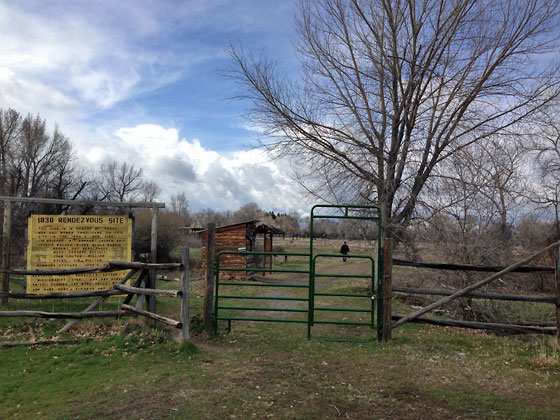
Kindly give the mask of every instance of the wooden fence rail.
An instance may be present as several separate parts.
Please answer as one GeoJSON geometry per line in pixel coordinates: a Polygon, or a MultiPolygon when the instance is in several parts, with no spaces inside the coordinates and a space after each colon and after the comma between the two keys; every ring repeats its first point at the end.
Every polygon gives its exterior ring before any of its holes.
{"type": "Polygon", "coordinates": [[[98,291],[78,292],[58,293],[42,294],[32,294],[12,292],[0,292],[0,296],[5,296],[11,299],[50,299],[73,298],[81,298],[94,297],[107,296],[122,295],[121,291],[114,289],[116,290],[104,290],[98,291]]]}
{"type": "MultiPolygon", "coordinates": [[[[463,328],[507,331],[516,334],[541,334],[554,335],[556,330],[554,326],[519,325],[513,324],[481,322],[466,321],[447,319],[431,318],[419,317],[407,322],[444,326],[447,326],[463,328]]],[[[405,317],[402,315],[392,315],[392,319],[396,321],[405,317]]]]}
{"type": "Polygon", "coordinates": [[[460,264],[412,262],[392,258],[392,247],[389,239],[384,245],[384,276],[382,284],[383,297],[391,298],[393,292],[427,295],[437,295],[445,297],[408,315],[392,315],[390,305],[384,305],[383,319],[390,319],[394,321],[388,329],[384,323],[382,339],[388,341],[391,337],[390,330],[395,328],[407,322],[412,322],[468,328],[499,330],[507,331],[518,334],[525,333],[556,334],[560,343],[560,240],[540,250],[523,260],[508,267],[486,266],[479,266],[460,264]],[[500,323],[475,322],[445,319],[427,318],[420,316],[460,297],[467,298],[544,303],[550,303],[556,306],[556,322],[551,325],[519,325],[500,323]],[[419,288],[401,287],[393,287],[391,275],[392,265],[443,270],[451,270],[489,272],[497,273],[460,290],[432,290],[419,288]],[[474,290],[500,277],[507,273],[554,273],[555,296],[538,296],[501,294],[482,292],[474,292],[474,290]],[[554,248],[556,249],[556,267],[525,266],[537,256],[554,248]]]}
{"type": "Polygon", "coordinates": [[[35,311],[17,310],[15,311],[0,311],[0,317],[29,317],[38,318],[61,319],[82,319],[93,318],[116,317],[131,315],[124,310],[108,311],[73,312],[53,312],[35,311]]]}
{"type": "MultiPolygon", "coordinates": [[[[459,271],[491,272],[499,272],[507,268],[503,266],[482,266],[462,264],[438,263],[415,262],[393,258],[393,265],[398,266],[406,266],[420,268],[427,268],[444,270],[459,271]]],[[[532,266],[521,266],[509,271],[513,273],[555,273],[555,267],[532,266]]]]}
{"type": "Polygon", "coordinates": [[[163,290],[143,288],[133,287],[119,284],[115,284],[112,288],[125,292],[135,294],[141,294],[154,296],[177,297],[182,297],[182,291],[174,290],[163,290]]]}
{"type": "MultiPolygon", "coordinates": [[[[560,304],[559,299],[555,297],[547,296],[538,296],[505,294],[483,293],[469,293],[462,296],[466,298],[512,301],[518,301],[538,303],[547,303],[560,304]]],[[[404,287],[393,287],[392,290],[396,292],[425,295],[430,295],[449,296],[456,292],[453,290],[427,289],[404,287]]]]}
{"type": "Polygon", "coordinates": [[[112,261],[103,266],[79,268],[46,270],[6,269],[0,269],[0,273],[4,273],[20,275],[66,275],[90,273],[101,272],[121,271],[125,269],[133,269],[156,270],[167,269],[171,270],[175,269],[179,270],[183,268],[183,263],[152,263],[130,262],[124,262],[112,261]]]}
{"type": "Polygon", "coordinates": [[[99,297],[82,312],[52,312],[19,310],[11,311],[0,311],[0,317],[27,317],[57,319],[72,319],[73,321],[65,325],[59,332],[65,332],[81,319],[115,317],[140,315],[150,319],[182,330],[181,339],[186,342],[190,337],[189,330],[189,291],[190,281],[188,260],[190,251],[186,247],[183,251],[183,263],[177,264],[126,262],[110,262],[104,266],[72,269],[42,270],[21,270],[13,269],[0,271],[5,273],[27,275],[64,275],[125,270],[130,270],[123,278],[109,290],[82,292],[54,293],[41,295],[37,294],[18,293],[7,291],[0,292],[0,297],[20,299],[47,299],[99,297]],[[135,308],[129,305],[134,295],[147,296],[173,297],[182,299],[181,314],[181,321],[177,321],[140,308],[135,308]],[[154,288],[138,287],[151,270],[182,270],[182,290],[159,290],[154,288]],[[123,295],[123,292],[127,294],[119,310],[107,311],[93,311],[101,303],[109,297],[117,295],[123,295]],[[134,286],[125,285],[136,273],[140,273],[134,286]]]}

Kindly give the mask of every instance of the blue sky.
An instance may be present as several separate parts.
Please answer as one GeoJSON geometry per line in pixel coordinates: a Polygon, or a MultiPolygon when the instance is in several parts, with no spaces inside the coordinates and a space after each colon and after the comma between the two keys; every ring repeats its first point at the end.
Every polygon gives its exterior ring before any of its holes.
{"type": "Polygon", "coordinates": [[[257,53],[266,48],[288,72],[298,68],[293,51],[295,0],[133,1],[24,1],[0,1],[0,107],[41,115],[52,128],[57,122],[62,130],[73,141],[84,164],[94,168],[109,160],[126,160],[142,167],[146,176],[156,181],[163,189],[160,200],[166,201],[172,193],[185,191],[193,210],[208,207],[218,210],[235,209],[252,200],[265,209],[306,211],[309,204],[301,200],[297,188],[288,177],[289,162],[270,161],[262,152],[247,149],[259,134],[241,118],[247,104],[230,100],[237,90],[233,81],[222,75],[232,65],[227,53],[230,42],[257,53]]]}

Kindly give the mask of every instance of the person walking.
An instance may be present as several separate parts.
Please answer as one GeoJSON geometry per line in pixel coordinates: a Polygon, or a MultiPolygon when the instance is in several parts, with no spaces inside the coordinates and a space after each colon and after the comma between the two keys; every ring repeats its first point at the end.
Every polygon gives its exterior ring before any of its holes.
{"type": "Polygon", "coordinates": [[[346,262],[347,256],[350,250],[348,244],[347,246],[346,240],[342,246],[341,246],[340,250],[340,254],[344,255],[343,256],[343,262],[346,262]]]}

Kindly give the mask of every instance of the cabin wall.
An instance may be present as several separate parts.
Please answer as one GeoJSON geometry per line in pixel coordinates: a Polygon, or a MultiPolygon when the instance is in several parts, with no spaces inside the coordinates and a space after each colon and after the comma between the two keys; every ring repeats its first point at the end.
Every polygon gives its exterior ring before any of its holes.
{"type": "MultiPolygon", "coordinates": [[[[253,251],[256,234],[255,227],[251,224],[241,224],[243,225],[216,229],[215,242],[215,247],[216,255],[221,251],[253,251]]],[[[220,257],[220,267],[235,268],[250,268],[256,266],[256,259],[252,256],[248,256],[232,254],[227,254],[220,257]]],[[[249,280],[253,278],[254,272],[238,271],[224,271],[220,273],[220,279],[249,280]]],[[[206,231],[202,233],[202,258],[204,263],[206,260],[206,256],[208,240],[208,235],[206,231]]],[[[206,266],[203,262],[205,275],[206,275],[206,266]]]]}

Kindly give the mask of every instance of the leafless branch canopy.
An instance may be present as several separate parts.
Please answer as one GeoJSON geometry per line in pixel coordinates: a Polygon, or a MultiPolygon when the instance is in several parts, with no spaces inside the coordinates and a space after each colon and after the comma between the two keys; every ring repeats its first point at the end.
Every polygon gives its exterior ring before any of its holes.
{"type": "Polygon", "coordinates": [[[557,48],[559,4],[556,0],[308,0],[300,3],[297,50],[302,66],[301,78],[294,82],[280,73],[275,63],[265,56],[256,57],[239,48],[232,48],[231,52],[235,65],[234,75],[243,86],[241,97],[253,101],[250,117],[268,131],[262,144],[281,156],[290,156],[296,159],[297,173],[310,192],[329,201],[348,200],[379,203],[383,209],[386,227],[405,227],[410,221],[421,193],[437,165],[458,151],[496,134],[518,132],[523,121],[559,95],[559,65],[553,62],[553,52],[557,48]]]}

